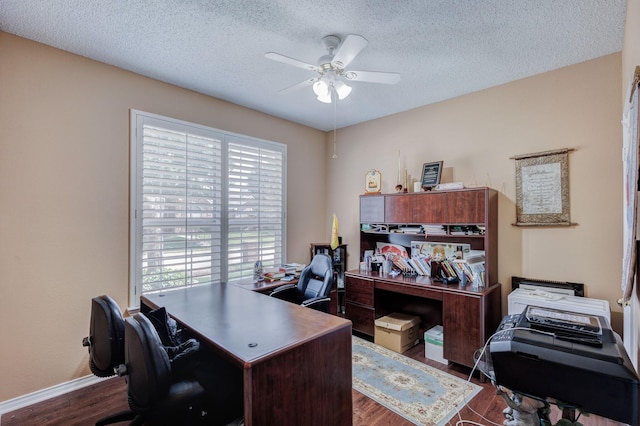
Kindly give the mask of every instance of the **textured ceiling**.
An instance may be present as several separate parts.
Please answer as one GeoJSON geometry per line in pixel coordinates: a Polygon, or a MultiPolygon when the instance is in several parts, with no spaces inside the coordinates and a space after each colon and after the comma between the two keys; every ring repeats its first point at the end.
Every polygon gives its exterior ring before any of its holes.
{"type": "Polygon", "coordinates": [[[0,30],[179,86],[322,130],[334,128],[334,106],[317,102],[310,87],[279,91],[313,76],[314,72],[266,59],[263,54],[271,51],[314,64],[325,52],[320,40],[327,35],[362,34],[370,43],[346,69],[401,73],[401,81],[396,85],[354,82],[352,95],[337,104],[336,125],[340,128],[429,104],[619,51],[622,47],[626,0],[328,0],[321,1],[289,0],[0,0],[0,30]]]}

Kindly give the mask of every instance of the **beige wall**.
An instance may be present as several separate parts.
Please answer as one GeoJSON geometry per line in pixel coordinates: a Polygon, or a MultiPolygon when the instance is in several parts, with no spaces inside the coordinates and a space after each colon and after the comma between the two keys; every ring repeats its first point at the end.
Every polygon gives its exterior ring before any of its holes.
{"type": "MultiPolygon", "coordinates": [[[[412,176],[419,176],[423,162],[443,160],[448,181],[462,182],[468,186],[489,186],[499,191],[499,279],[503,284],[503,310],[506,314],[506,300],[512,276],[518,276],[585,283],[588,297],[607,299],[615,312],[614,325],[619,329],[621,322],[619,307],[614,303],[620,296],[622,233],[621,114],[620,91],[621,57],[618,53],[479,92],[340,130],[337,137],[339,159],[328,161],[328,206],[335,211],[341,221],[341,234],[350,247],[349,268],[357,268],[359,194],[363,194],[365,173],[372,168],[382,171],[383,192],[393,192],[396,180],[399,149],[402,164],[412,176]],[[570,206],[571,218],[578,226],[554,228],[524,228],[511,226],[515,221],[515,162],[509,158],[515,155],[565,148],[576,148],[569,156],[570,206]]],[[[328,137],[327,146],[331,146],[332,139],[328,137]]]]}
{"type": "Polygon", "coordinates": [[[350,249],[349,267],[358,266],[358,196],[363,190],[365,172],[373,168],[382,171],[384,192],[394,190],[399,150],[402,164],[415,177],[425,161],[445,160],[445,181],[462,181],[468,186],[489,186],[499,190],[499,280],[504,283],[504,306],[511,275],[586,282],[589,296],[607,299],[619,317],[615,300],[619,297],[622,205],[620,160],[621,138],[621,54],[616,54],[447,101],[337,131],[338,159],[331,160],[332,136],[0,32],[0,242],[0,317],[3,345],[12,345],[2,353],[0,401],[89,374],[86,351],[79,343],[88,332],[89,298],[108,292],[124,307],[127,303],[128,257],[128,109],[133,108],[288,144],[288,259],[305,262],[310,241],[328,240],[333,211],[340,220],[340,232],[350,249]],[[510,226],[515,218],[515,165],[510,156],[565,147],[577,149],[569,155],[571,219],[579,225],[569,228],[529,229],[510,226]]]}
{"type": "Polygon", "coordinates": [[[324,133],[131,73],[4,33],[0,32],[0,284],[0,324],[2,347],[0,401],[89,374],[87,350],[81,346],[81,340],[88,332],[90,298],[100,294],[111,294],[123,308],[128,302],[129,109],[133,108],[288,144],[288,260],[302,262],[308,261],[308,243],[325,239],[326,230],[317,224],[324,222],[324,190],[308,191],[325,181],[325,165],[317,160],[325,154],[324,133]]]}

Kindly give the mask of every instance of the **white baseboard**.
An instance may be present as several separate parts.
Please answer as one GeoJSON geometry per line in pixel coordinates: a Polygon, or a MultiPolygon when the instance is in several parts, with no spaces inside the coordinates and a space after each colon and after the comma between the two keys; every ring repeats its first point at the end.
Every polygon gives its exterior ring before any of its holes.
{"type": "Polygon", "coordinates": [[[90,375],[59,384],[27,394],[15,398],[0,402],[0,416],[6,413],[55,397],[56,397],[94,384],[107,379],[94,376],[95,375],[90,375]]]}

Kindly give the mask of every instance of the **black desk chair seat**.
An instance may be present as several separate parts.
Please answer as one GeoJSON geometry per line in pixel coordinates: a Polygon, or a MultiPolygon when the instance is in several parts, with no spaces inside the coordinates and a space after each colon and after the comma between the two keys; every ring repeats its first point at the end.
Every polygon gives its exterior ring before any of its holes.
{"type": "Polygon", "coordinates": [[[329,312],[330,297],[329,297],[334,281],[334,275],[331,258],[325,254],[316,254],[309,265],[302,270],[297,284],[291,284],[279,287],[272,292],[270,296],[325,312],[329,312]]]}

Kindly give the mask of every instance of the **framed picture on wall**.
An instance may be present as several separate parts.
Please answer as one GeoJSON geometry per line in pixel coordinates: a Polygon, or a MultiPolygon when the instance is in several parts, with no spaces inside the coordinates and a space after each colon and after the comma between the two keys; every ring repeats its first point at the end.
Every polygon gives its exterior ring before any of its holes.
{"type": "Polygon", "coordinates": [[[516,226],[571,226],[576,224],[570,221],[569,196],[568,153],[574,149],[565,148],[557,150],[521,155],[512,157],[516,162],[516,226]]]}
{"type": "Polygon", "coordinates": [[[422,177],[421,184],[422,188],[430,188],[434,187],[440,183],[441,176],[442,172],[443,161],[435,161],[437,162],[424,163],[422,173],[422,177]]]}

